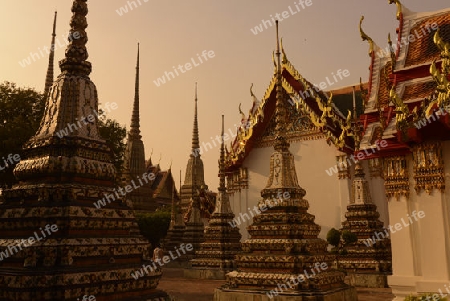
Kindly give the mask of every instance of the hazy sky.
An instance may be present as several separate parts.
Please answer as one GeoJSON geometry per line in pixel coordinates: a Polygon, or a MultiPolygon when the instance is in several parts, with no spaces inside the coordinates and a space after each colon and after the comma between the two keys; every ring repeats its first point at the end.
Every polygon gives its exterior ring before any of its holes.
{"type": "MultiPolygon", "coordinates": [[[[396,7],[385,1],[338,0],[310,0],[302,5],[299,0],[156,1],[152,0],[89,0],[88,29],[87,27],[89,59],[93,66],[91,78],[97,86],[100,104],[116,102],[119,108],[107,114],[129,128],[133,100],[137,41],[141,46],[141,127],[147,159],[153,149],[153,162],[158,162],[161,155],[161,167],[167,169],[171,161],[177,182],[180,168],[184,174],[191,147],[194,101],[194,83],[198,81],[198,94],[200,141],[207,143],[220,134],[221,114],[225,114],[225,130],[234,129],[240,121],[238,110],[240,102],[246,115],[252,103],[248,87],[253,83],[253,90],[258,99],[263,96],[273,74],[272,53],[275,47],[275,27],[270,24],[277,13],[281,15],[280,32],[288,58],[302,75],[313,83],[319,83],[340,69],[347,69],[350,75],[328,87],[332,89],[358,83],[361,76],[367,82],[369,62],[367,42],[361,42],[358,27],[360,16],[365,15],[364,30],[382,48],[386,47],[388,31],[393,37],[398,23],[395,17],[396,7]],[[173,72],[175,78],[158,85],[154,83],[166,73],[173,72]],[[255,34],[250,30],[262,24],[262,20],[266,20],[267,29],[255,34]],[[191,70],[177,69],[178,76],[172,68],[191,63],[191,70]],[[206,50],[208,60],[197,58],[206,50]]],[[[72,0],[28,0],[14,1],[0,0],[0,39],[3,45],[0,51],[0,81],[10,81],[43,91],[48,60],[44,47],[50,44],[54,10],[58,10],[55,78],[60,72],[57,62],[63,58],[70,17],[72,0]],[[31,64],[24,63],[27,58],[31,64]]],[[[206,180],[211,189],[216,190],[219,147],[203,152],[206,180]]],[[[448,0],[405,0],[401,2],[412,11],[436,11],[450,6],[448,0]]]]}

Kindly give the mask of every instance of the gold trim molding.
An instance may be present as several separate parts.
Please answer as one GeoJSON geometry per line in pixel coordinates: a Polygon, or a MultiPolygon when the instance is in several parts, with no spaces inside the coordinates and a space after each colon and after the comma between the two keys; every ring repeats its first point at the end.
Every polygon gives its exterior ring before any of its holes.
{"type": "Polygon", "coordinates": [[[394,156],[385,158],[384,171],[384,175],[385,181],[384,183],[386,196],[388,200],[392,197],[395,197],[398,201],[401,196],[409,197],[410,192],[409,187],[409,179],[408,172],[407,161],[405,156],[394,156]]]}
{"type": "Polygon", "coordinates": [[[445,189],[445,184],[444,163],[442,155],[442,144],[439,142],[432,142],[418,145],[413,148],[413,158],[414,168],[413,166],[415,184],[414,188],[417,194],[424,190],[429,194],[435,189],[439,189],[443,193],[445,189]]]}

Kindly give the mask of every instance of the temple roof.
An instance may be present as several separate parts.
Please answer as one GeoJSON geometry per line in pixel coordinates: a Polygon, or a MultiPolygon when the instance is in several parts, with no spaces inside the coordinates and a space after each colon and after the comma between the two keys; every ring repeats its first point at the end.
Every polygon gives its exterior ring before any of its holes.
{"type": "MultiPolygon", "coordinates": [[[[288,118],[292,118],[286,137],[288,141],[308,139],[326,138],[329,144],[334,144],[338,149],[348,152],[352,152],[354,147],[354,139],[344,133],[351,132],[350,117],[346,112],[342,113],[337,104],[347,111],[348,104],[344,104],[348,98],[343,91],[340,91],[336,104],[331,93],[321,90],[302,76],[289,61],[284,50],[282,49],[283,58],[281,64],[282,88],[289,97],[287,105],[294,110],[288,110],[288,118]]],[[[270,127],[274,125],[273,119],[276,100],[276,74],[274,74],[264,95],[259,101],[251,90],[252,104],[247,117],[241,110],[241,124],[238,128],[236,137],[231,143],[226,155],[226,171],[237,169],[255,146],[262,145],[261,138],[270,132],[270,127]]]]}
{"type": "MultiPolygon", "coordinates": [[[[172,174],[171,169],[166,170],[162,170],[159,164],[152,165],[149,159],[146,163],[146,173],[153,173],[156,177],[152,180],[150,180],[149,185],[152,191],[150,198],[158,203],[158,205],[170,205],[172,197],[172,192],[171,187],[175,186],[175,182],[172,174]]],[[[177,191],[175,187],[175,193],[174,199],[178,201],[180,199],[177,191]]],[[[150,199],[147,201],[151,201],[150,199]]]]}
{"type": "Polygon", "coordinates": [[[439,27],[443,38],[450,37],[450,7],[442,10],[431,12],[417,13],[409,11],[402,11],[400,16],[398,42],[406,41],[411,34],[416,38],[410,39],[405,48],[400,46],[400,50],[397,55],[396,70],[418,66],[425,64],[431,64],[432,61],[440,59],[440,55],[439,50],[433,41],[433,37],[435,30],[430,24],[435,24],[439,27]]]}
{"type": "Polygon", "coordinates": [[[436,124],[419,129],[414,127],[419,121],[427,117],[425,108],[430,111],[430,101],[436,98],[437,84],[430,71],[431,66],[436,61],[435,69],[440,69],[444,51],[442,50],[444,42],[439,46],[436,42],[437,36],[443,41],[450,41],[450,8],[434,12],[416,13],[407,9],[398,1],[391,1],[397,4],[397,18],[399,22],[398,34],[396,45],[393,46],[388,38],[389,46],[382,51],[361,29],[361,37],[369,42],[370,47],[369,54],[371,58],[368,96],[366,100],[365,113],[361,118],[364,130],[361,145],[362,149],[372,148],[376,139],[390,139],[388,150],[381,150],[380,154],[386,151],[407,151],[408,147],[407,142],[418,142],[427,137],[431,138],[430,133],[438,132],[444,136],[440,137],[433,134],[433,138],[444,139],[448,136],[447,131],[436,124]],[[439,33],[436,37],[436,28],[439,28],[439,33]]]}

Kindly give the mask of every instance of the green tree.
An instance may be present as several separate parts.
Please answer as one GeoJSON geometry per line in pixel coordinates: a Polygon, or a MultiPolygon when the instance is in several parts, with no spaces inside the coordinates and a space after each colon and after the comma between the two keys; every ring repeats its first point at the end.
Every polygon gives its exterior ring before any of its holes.
{"type": "Polygon", "coordinates": [[[126,128],[120,125],[116,120],[108,119],[104,120],[100,118],[99,123],[99,130],[100,134],[107,142],[113,153],[113,161],[115,166],[118,173],[120,173],[123,165],[123,161],[124,153],[126,145],[124,142],[126,135],[126,128]]]}
{"type": "Polygon", "coordinates": [[[153,248],[160,243],[161,239],[165,237],[167,233],[170,224],[171,214],[169,210],[162,211],[156,211],[152,213],[137,213],[136,216],[137,220],[140,230],[141,234],[148,239],[151,243],[153,248]]]}
{"type": "MultiPolygon", "coordinates": [[[[346,247],[358,241],[357,235],[348,230],[337,230],[333,227],[327,234],[327,242],[333,246],[332,251],[336,256],[336,266],[339,270],[339,261],[341,256],[345,256],[348,252],[346,247]]],[[[344,270],[341,271],[345,272],[344,270]]]]}
{"type": "MultiPolygon", "coordinates": [[[[2,157],[6,157],[10,154],[22,154],[22,146],[38,129],[44,110],[45,105],[43,95],[31,88],[19,88],[13,83],[6,81],[0,84],[0,158],[1,166],[4,167],[4,163],[2,157]]],[[[0,188],[10,187],[15,182],[15,178],[13,174],[14,164],[0,171],[0,188]]]]}
{"type": "Polygon", "coordinates": [[[348,230],[343,230],[342,233],[342,238],[344,242],[344,246],[350,245],[351,244],[357,242],[358,239],[356,235],[352,232],[348,230]]]}
{"type": "Polygon", "coordinates": [[[335,229],[336,228],[332,228],[327,234],[327,242],[331,245],[336,248],[338,248],[341,240],[341,235],[340,231],[335,229]]]}

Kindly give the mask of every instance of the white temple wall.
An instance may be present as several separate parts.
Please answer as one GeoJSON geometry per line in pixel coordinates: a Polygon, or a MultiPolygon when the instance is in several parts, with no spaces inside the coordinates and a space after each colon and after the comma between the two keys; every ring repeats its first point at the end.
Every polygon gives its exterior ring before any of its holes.
{"type": "Polygon", "coordinates": [[[389,217],[392,226],[401,221],[401,217],[408,222],[408,217],[414,210],[423,212],[425,216],[417,220],[413,218],[413,223],[391,235],[393,262],[393,275],[389,277],[388,282],[396,296],[395,301],[401,300],[411,293],[442,292],[447,293],[446,289],[450,280],[450,207],[448,203],[450,199],[450,141],[445,141],[442,148],[446,190],[442,192],[434,188],[430,194],[424,191],[417,193],[414,189],[415,184],[413,166],[412,155],[408,155],[408,164],[410,187],[410,195],[408,199],[401,197],[399,201],[392,197],[389,202],[389,217]]]}
{"type": "Polygon", "coordinates": [[[417,282],[417,291],[421,292],[428,291],[437,291],[440,289],[445,292],[445,284],[450,283],[450,236],[449,225],[450,215],[448,202],[450,199],[450,142],[447,141],[443,143],[443,149],[444,169],[446,189],[443,193],[436,189],[432,191],[431,195],[423,191],[418,195],[414,193],[412,196],[412,200],[417,202],[419,210],[424,211],[426,215],[420,222],[420,231],[417,235],[420,236],[420,258],[423,276],[423,281],[417,282]]]}
{"type": "MultiPolygon", "coordinates": [[[[320,234],[320,238],[325,238],[328,231],[332,228],[341,228],[341,213],[345,212],[348,201],[348,192],[343,192],[337,173],[334,173],[330,176],[325,172],[336,165],[336,148],[332,145],[328,145],[324,139],[316,140],[300,141],[291,143],[290,151],[294,156],[298,180],[301,187],[306,190],[306,194],[305,199],[309,200],[310,207],[308,212],[316,216],[315,222],[322,227],[320,234]]],[[[270,157],[273,152],[273,147],[266,147],[262,148],[254,148],[242,164],[248,169],[248,189],[242,189],[231,194],[230,197],[231,205],[236,218],[240,218],[245,221],[239,225],[243,240],[248,238],[246,227],[252,223],[251,214],[255,214],[252,208],[256,206],[261,197],[260,192],[266,186],[269,175],[270,161],[270,157]]]]}
{"type": "Polygon", "coordinates": [[[389,216],[388,207],[388,203],[385,192],[384,185],[384,181],[382,177],[370,177],[367,167],[367,162],[363,162],[366,163],[364,166],[365,168],[366,178],[369,183],[369,187],[371,194],[373,202],[377,207],[377,209],[380,214],[380,219],[384,224],[385,227],[388,227],[390,223],[389,216]]]}

